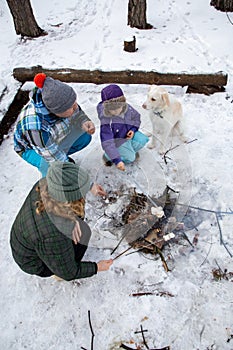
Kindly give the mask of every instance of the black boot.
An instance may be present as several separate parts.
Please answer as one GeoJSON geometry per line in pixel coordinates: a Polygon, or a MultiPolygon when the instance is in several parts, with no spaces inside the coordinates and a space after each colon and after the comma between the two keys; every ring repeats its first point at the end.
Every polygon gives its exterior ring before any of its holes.
{"type": "Polygon", "coordinates": [[[68,156],[69,163],[70,162],[72,163],[75,164],[75,162],[72,158],[68,156]]]}
{"type": "Polygon", "coordinates": [[[106,155],[103,155],[103,159],[105,166],[112,166],[113,164],[113,162],[109,160],[104,156],[106,155]]]}

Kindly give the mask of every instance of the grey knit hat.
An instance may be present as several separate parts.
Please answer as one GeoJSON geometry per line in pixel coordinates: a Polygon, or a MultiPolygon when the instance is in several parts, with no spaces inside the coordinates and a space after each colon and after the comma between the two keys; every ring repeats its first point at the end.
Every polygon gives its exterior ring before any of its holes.
{"type": "Polygon", "coordinates": [[[60,81],[47,76],[43,73],[38,73],[34,78],[35,85],[40,88],[42,92],[42,98],[44,103],[46,107],[51,113],[58,114],[62,113],[68,110],[73,105],[77,98],[76,93],[73,88],[66,84],[60,81]]]}
{"type": "Polygon", "coordinates": [[[87,193],[90,189],[91,182],[88,173],[77,165],[72,163],[66,162],[55,161],[51,163],[46,176],[48,188],[48,192],[50,196],[56,200],[63,202],[70,202],[84,198],[87,193]]]}

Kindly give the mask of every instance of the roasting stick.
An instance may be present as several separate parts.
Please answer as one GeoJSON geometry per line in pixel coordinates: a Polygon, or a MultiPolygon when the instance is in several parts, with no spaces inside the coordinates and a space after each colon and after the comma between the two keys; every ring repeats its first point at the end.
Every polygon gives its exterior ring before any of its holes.
{"type": "MultiPolygon", "coordinates": [[[[117,259],[128,251],[134,247],[132,246],[129,247],[125,250],[123,251],[114,258],[112,259],[115,260],[117,259]]],[[[156,244],[149,242],[151,241],[146,241],[149,243],[147,246],[148,247],[156,244]]]]}
{"type": "Polygon", "coordinates": [[[134,247],[131,246],[129,247],[125,250],[119,254],[114,258],[112,259],[115,260],[117,259],[128,251],[134,247]]]}

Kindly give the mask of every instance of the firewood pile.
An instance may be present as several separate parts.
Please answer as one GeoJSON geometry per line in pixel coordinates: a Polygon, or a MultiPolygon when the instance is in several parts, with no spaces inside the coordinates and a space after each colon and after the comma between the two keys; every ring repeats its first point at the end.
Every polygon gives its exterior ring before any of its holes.
{"type": "Polygon", "coordinates": [[[157,199],[149,199],[144,193],[139,193],[134,189],[131,195],[131,199],[122,216],[122,220],[125,224],[125,240],[135,249],[140,250],[145,253],[158,254],[162,250],[164,246],[172,241],[176,241],[177,237],[176,233],[184,232],[184,222],[178,222],[176,218],[173,214],[174,209],[177,199],[174,195],[173,198],[167,189],[163,195],[157,199]]]}
{"type": "Polygon", "coordinates": [[[118,250],[119,254],[113,259],[116,259],[129,251],[128,250],[133,249],[137,252],[148,254],[157,255],[161,260],[165,270],[169,270],[163,254],[167,254],[166,247],[170,250],[172,246],[179,245],[185,248],[188,244],[193,247],[197,245],[199,234],[197,227],[203,220],[203,216],[198,211],[194,211],[186,206],[180,209],[178,205],[179,193],[174,192],[171,188],[167,187],[159,198],[155,198],[138,191],[134,188],[121,185],[115,192],[110,192],[104,204],[105,209],[102,218],[105,224],[104,229],[118,237],[118,243],[113,250],[111,254],[118,250]],[[123,251],[118,249],[123,241],[128,242],[128,248],[123,251]],[[194,230],[194,238],[190,241],[185,231],[194,230]]]}
{"type": "Polygon", "coordinates": [[[145,194],[136,192],[135,188],[130,191],[130,200],[128,204],[125,208],[122,214],[123,229],[123,236],[130,246],[137,251],[147,254],[159,255],[165,270],[170,271],[161,250],[170,242],[178,241],[175,233],[176,231],[183,229],[183,223],[179,223],[172,214],[176,202],[176,198],[171,196],[167,190],[164,193],[160,198],[156,199],[149,198],[145,194]]]}

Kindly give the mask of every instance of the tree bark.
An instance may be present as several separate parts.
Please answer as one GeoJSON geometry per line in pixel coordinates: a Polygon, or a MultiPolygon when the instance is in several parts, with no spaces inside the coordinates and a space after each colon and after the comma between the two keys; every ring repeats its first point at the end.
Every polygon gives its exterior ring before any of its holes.
{"type": "Polygon", "coordinates": [[[37,37],[42,36],[47,34],[44,30],[39,27],[35,19],[31,5],[30,0],[6,0],[11,13],[13,18],[16,34],[19,35],[29,37],[37,37]]]}
{"type": "Polygon", "coordinates": [[[118,71],[84,70],[79,70],[67,68],[59,69],[45,69],[39,66],[29,68],[21,67],[13,69],[13,75],[15,79],[23,83],[27,81],[33,81],[35,74],[42,72],[51,77],[68,83],[88,83],[101,84],[110,83],[133,84],[147,84],[168,85],[191,86],[199,87],[200,86],[225,86],[227,83],[227,74],[220,72],[209,74],[197,74],[175,73],[161,73],[153,71],[145,72],[147,71],[134,71],[130,70],[118,71]]]}
{"type": "Polygon", "coordinates": [[[210,5],[215,7],[216,9],[221,11],[224,12],[233,12],[233,0],[211,0],[210,5]]]}
{"type": "Polygon", "coordinates": [[[130,25],[130,27],[135,27],[139,29],[151,29],[152,27],[151,25],[147,23],[146,15],[146,11],[147,7],[146,0],[129,0],[128,5],[128,25],[130,25]]]}

